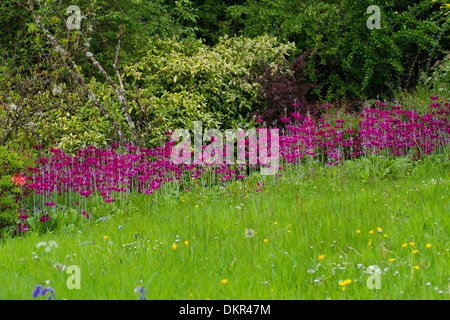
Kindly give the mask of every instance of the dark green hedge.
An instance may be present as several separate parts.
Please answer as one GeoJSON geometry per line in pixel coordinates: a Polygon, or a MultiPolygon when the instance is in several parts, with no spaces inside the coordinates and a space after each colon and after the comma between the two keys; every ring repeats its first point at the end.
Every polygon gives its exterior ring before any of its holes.
{"type": "MultiPolygon", "coordinates": [[[[378,96],[390,98],[398,87],[411,88],[415,86],[422,72],[428,72],[436,59],[442,59],[445,50],[449,50],[450,23],[444,24],[446,17],[439,9],[440,2],[395,0],[387,1],[360,0],[310,1],[288,0],[248,0],[243,3],[226,7],[226,14],[221,13],[219,9],[223,3],[234,4],[229,1],[217,1],[215,12],[208,1],[192,1],[196,3],[202,3],[204,8],[211,8],[211,11],[199,11],[199,21],[203,23],[203,30],[209,29],[205,24],[210,23],[210,29],[218,33],[235,33],[249,37],[253,37],[266,33],[277,37],[281,40],[295,41],[298,51],[296,56],[308,49],[315,48],[320,53],[314,57],[315,79],[322,86],[321,97],[330,100],[342,98],[359,99],[373,98],[378,96]],[[381,11],[381,29],[368,29],[366,23],[371,14],[365,13],[370,5],[378,5],[381,11]],[[210,16],[216,14],[215,20],[210,16]]],[[[198,35],[211,42],[217,39],[206,31],[198,35]]]]}

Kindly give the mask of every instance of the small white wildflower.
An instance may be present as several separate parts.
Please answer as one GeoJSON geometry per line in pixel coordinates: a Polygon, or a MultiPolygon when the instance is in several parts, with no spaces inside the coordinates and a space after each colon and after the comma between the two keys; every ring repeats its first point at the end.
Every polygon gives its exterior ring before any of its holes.
{"type": "Polygon", "coordinates": [[[250,229],[246,229],[248,230],[245,230],[245,237],[250,238],[252,238],[254,235],[254,230],[250,229]]]}

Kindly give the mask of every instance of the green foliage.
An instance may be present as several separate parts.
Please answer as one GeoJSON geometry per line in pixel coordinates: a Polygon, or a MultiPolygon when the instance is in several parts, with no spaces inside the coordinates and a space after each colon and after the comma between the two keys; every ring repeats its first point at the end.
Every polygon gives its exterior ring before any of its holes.
{"type": "MultiPolygon", "coordinates": [[[[75,42],[78,33],[73,31],[68,34],[66,23],[68,17],[67,8],[71,5],[78,5],[84,18],[82,24],[93,24],[93,29],[91,33],[91,50],[108,72],[113,72],[110,54],[114,54],[117,43],[117,32],[122,25],[125,29],[126,34],[122,43],[121,57],[125,62],[129,58],[135,58],[135,40],[143,44],[148,37],[156,35],[163,38],[182,37],[194,36],[195,26],[188,26],[189,23],[195,23],[197,17],[195,9],[189,1],[185,0],[170,1],[162,0],[143,1],[137,5],[135,0],[94,0],[74,2],[70,0],[50,1],[41,1],[33,0],[35,12],[43,18],[43,22],[61,43],[65,45],[69,36],[69,40],[75,42]]],[[[4,25],[0,30],[0,47],[2,51],[2,56],[15,63],[17,67],[26,69],[38,64],[48,65],[45,56],[51,51],[51,47],[46,45],[46,38],[41,33],[27,9],[29,0],[1,0],[0,5],[0,19],[4,25]]],[[[83,66],[83,72],[89,76],[98,75],[97,70],[90,67],[89,62],[85,60],[79,65],[83,66]]]]}
{"type": "MultiPolygon", "coordinates": [[[[387,2],[346,0],[301,1],[287,0],[234,0],[222,1],[202,0],[152,1],[130,0],[90,0],[78,2],[84,17],[82,24],[83,35],[90,39],[88,47],[114,81],[119,84],[113,65],[119,30],[125,30],[121,46],[119,64],[131,114],[139,132],[149,144],[159,141],[166,130],[180,127],[191,128],[194,120],[201,120],[205,127],[249,127],[249,115],[260,107],[262,101],[256,87],[240,80],[253,71],[262,72],[259,68],[260,59],[271,65],[290,53],[292,59],[309,49],[317,49],[311,66],[318,72],[308,75],[310,82],[319,84],[324,88],[313,93],[330,101],[343,98],[356,99],[374,98],[378,95],[389,98],[401,87],[405,92],[396,95],[406,96],[422,75],[424,89],[420,93],[417,108],[429,106],[426,90],[437,90],[434,95],[450,92],[448,66],[449,39],[448,1],[408,1],[392,0],[387,2]],[[365,24],[370,15],[366,12],[368,5],[378,5],[381,10],[381,29],[369,30],[365,24]],[[242,37],[225,37],[226,33],[242,37]],[[195,35],[206,41],[196,41],[195,35]]],[[[0,18],[6,26],[0,30],[0,135],[2,144],[14,140],[28,148],[32,145],[57,143],[58,147],[75,150],[82,144],[101,145],[118,139],[107,116],[101,112],[69,71],[71,63],[54,50],[28,11],[28,0],[2,0],[0,4],[0,18]],[[62,88],[62,92],[53,94],[54,88],[62,88]]],[[[34,9],[45,26],[68,51],[99,100],[104,104],[126,135],[130,135],[124,112],[104,77],[74,45],[82,36],[78,31],[66,32],[67,6],[75,4],[69,0],[53,1],[34,1],[34,9]]]]}
{"type": "Polygon", "coordinates": [[[430,99],[431,96],[437,96],[440,98],[439,101],[450,102],[450,96],[445,89],[446,82],[435,81],[434,79],[427,79],[430,81],[421,81],[413,90],[409,91],[405,89],[399,89],[395,94],[395,99],[398,104],[405,107],[407,109],[414,110],[422,114],[429,112],[429,107],[431,103],[435,102],[430,99]]]}
{"type": "MultiPolygon", "coordinates": [[[[4,144],[12,141],[28,149],[35,145],[54,146],[63,148],[69,152],[78,148],[81,144],[92,145],[105,145],[108,139],[114,139],[115,135],[109,122],[77,83],[67,75],[67,69],[60,67],[49,68],[41,75],[37,66],[31,75],[10,69],[10,73],[7,80],[0,83],[0,141],[4,144]]],[[[55,58],[55,67],[62,61],[55,58]]],[[[91,86],[102,85],[94,81],[91,86]]]]}
{"type": "Polygon", "coordinates": [[[355,176],[359,176],[362,182],[367,183],[373,183],[374,181],[393,180],[404,178],[409,175],[414,176],[420,176],[431,170],[441,170],[449,168],[449,162],[446,161],[445,154],[441,154],[437,155],[431,155],[426,157],[419,161],[413,161],[410,157],[394,158],[379,156],[370,156],[362,158],[358,161],[346,160],[345,164],[348,168],[356,170],[355,176]]]}
{"type": "MultiPolygon", "coordinates": [[[[126,32],[121,49],[121,59],[122,63],[126,64],[130,61],[137,58],[138,53],[136,49],[144,45],[150,37],[157,36],[163,39],[168,39],[184,37],[190,38],[194,36],[196,26],[188,26],[188,23],[195,23],[197,17],[196,12],[189,0],[182,0],[171,1],[163,0],[145,1],[133,0],[102,0],[96,5],[95,14],[95,27],[92,33],[92,51],[100,63],[105,66],[105,70],[110,74],[114,72],[111,61],[111,56],[114,55],[117,43],[117,35],[121,26],[125,28],[126,32]]],[[[88,68],[85,71],[89,72],[88,68]]]]}
{"type": "Polygon", "coordinates": [[[13,229],[18,217],[17,209],[18,210],[20,206],[19,201],[21,193],[21,188],[12,182],[11,178],[20,173],[26,165],[30,165],[31,160],[30,160],[29,156],[15,150],[11,144],[3,146],[0,146],[0,230],[1,232],[13,229]]]}
{"type": "MultiPolygon", "coordinates": [[[[368,183],[374,179],[378,180],[382,180],[390,178],[398,178],[403,177],[408,174],[414,169],[414,165],[410,158],[406,157],[402,158],[393,159],[376,156],[371,156],[362,158],[358,165],[360,176],[363,182],[368,183]]],[[[350,160],[348,163],[352,163],[350,160]]]]}
{"type": "Polygon", "coordinates": [[[74,230],[80,221],[83,217],[78,210],[71,208],[66,208],[62,210],[54,210],[47,213],[46,217],[50,217],[51,218],[44,221],[40,221],[40,216],[32,217],[28,217],[27,222],[34,232],[40,233],[43,232],[50,232],[56,230],[63,230],[61,229],[70,230],[74,230]]]}
{"type": "Polygon", "coordinates": [[[281,44],[274,37],[263,36],[252,39],[241,37],[222,37],[218,44],[211,48],[198,41],[187,40],[179,42],[154,38],[147,45],[145,58],[131,65],[123,67],[125,81],[131,85],[128,89],[130,93],[138,92],[133,98],[128,98],[131,113],[140,129],[148,132],[149,143],[154,142],[161,138],[166,130],[178,128],[192,128],[194,121],[202,121],[204,127],[233,128],[249,122],[249,114],[260,99],[256,86],[239,79],[249,76],[251,72],[257,71],[262,60],[271,65],[282,60],[293,48],[293,44],[281,44]]]}
{"type": "Polygon", "coordinates": [[[231,31],[234,25],[239,28],[238,34],[251,37],[266,33],[277,37],[282,41],[295,41],[297,53],[313,48],[317,50],[314,67],[319,72],[312,79],[323,86],[322,94],[328,101],[342,98],[359,99],[373,98],[378,96],[389,98],[398,87],[413,88],[422,72],[429,72],[429,61],[435,61],[443,56],[450,42],[448,29],[450,25],[441,23],[447,18],[439,12],[439,5],[429,1],[404,1],[396,0],[384,2],[344,0],[322,1],[248,0],[244,4],[229,6],[226,11],[232,16],[225,25],[231,31]],[[368,29],[366,22],[371,15],[365,11],[371,5],[379,5],[381,12],[381,29],[368,29]]]}
{"type": "Polygon", "coordinates": [[[244,26],[236,21],[232,21],[232,15],[228,12],[227,8],[234,5],[242,5],[246,0],[229,0],[225,1],[209,0],[191,0],[193,7],[197,10],[198,14],[195,24],[197,37],[203,40],[205,44],[212,46],[218,43],[220,38],[226,35],[240,34],[237,32],[244,26]]]}
{"type": "Polygon", "coordinates": [[[439,93],[439,95],[450,95],[450,51],[447,51],[447,54],[442,61],[437,61],[435,65],[431,68],[433,71],[432,76],[425,80],[424,83],[425,85],[429,85],[436,89],[439,93]]]}

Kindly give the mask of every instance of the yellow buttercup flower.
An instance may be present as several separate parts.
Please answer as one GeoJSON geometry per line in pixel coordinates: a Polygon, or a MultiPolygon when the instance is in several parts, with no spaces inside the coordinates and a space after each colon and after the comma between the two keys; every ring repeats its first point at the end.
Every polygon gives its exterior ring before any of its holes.
{"type": "Polygon", "coordinates": [[[106,235],[102,237],[106,240],[108,239],[108,236],[107,237],[106,235]]]}
{"type": "Polygon", "coordinates": [[[264,239],[264,243],[267,243],[268,241],[268,239],[264,239]]]}
{"type": "Polygon", "coordinates": [[[370,229],[369,234],[373,234],[373,232],[375,231],[371,230],[370,229]]]}
{"type": "Polygon", "coordinates": [[[433,245],[430,244],[427,244],[426,247],[429,248],[433,245]]]}
{"type": "Polygon", "coordinates": [[[412,250],[412,253],[415,254],[419,251],[417,250],[412,250]]]}
{"type": "Polygon", "coordinates": [[[417,270],[419,270],[421,268],[418,266],[413,267],[417,270]]]}
{"type": "Polygon", "coordinates": [[[189,241],[185,241],[184,243],[187,247],[189,245],[189,241]]]}
{"type": "Polygon", "coordinates": [[[404,248],[407,247],[407,243],[405,243],[401,246],[404,248]]]}
{"type": "Polygon", "coordinates": [[[410,246],[414,246],[415,244],[415,242],[410,242],[410,244],[409,242],[410,246]]]}
{"type": "Polygon", "coordinates": [[[324,260],[325,255],[319,255],[318,259],[319,257],[319,260],[324,260]]]}
{"type": "Polygon", "coordinates": [[[222,284],[226,284],[228,281],[228,279],[222,279],[221,282],[222,284]]]}
{"type": "Polygon", "coordinates": [[[358,235],[361,231],[362,230],[357,230],[356,232],[358,235]]]}
{"type": "Polygon", "coordinates": [[[177,245],[175,244],[173,244],[172,247],[173,250],[176,250],[177,249],[177,245]]]}
{"type": "Polygon", "coordinates": [[[396,259],[393,258],[389,259],[390,262],[394,262],[395,260],[396,259]]]}

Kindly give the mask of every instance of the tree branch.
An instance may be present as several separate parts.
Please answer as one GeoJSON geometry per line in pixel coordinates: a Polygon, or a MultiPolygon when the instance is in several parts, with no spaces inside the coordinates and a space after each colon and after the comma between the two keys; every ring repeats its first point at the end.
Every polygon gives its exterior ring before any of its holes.
{"type": "MultiPolygon", "coordinates": [[[[30,8],[27,9],[32,15],[36,23],[44,33],[49,41],[55,49],[58,52],[69,60],[73,67],[69,69],[75,79],[79,80],[84,89],[88,91],[91,96],[94,96],[94,94],[87,84],[84,78],[77,69],[78,67],[69,54],[67,54],[52,35],[45,27],[40,20],[40,16],[36,16],[34,12],[32,3],[30,3],[30,8]]],[[[101,102],[96,99],[95,104],[100,110],[109,120],[111,124],[121,140],[125,141],[127,140],[114,118],[111,116],[105,107],[101,102]]],[[[115,93],[117,90],[117,88],[108,75],[107,80],[109,77],[110,83],[114,84],[113,89],[115,86],[115,93]]],[[[132,131],[133,139],[137,140],[136,139],[135,134],[134,135],[132,131]]],[[[102,70],[103,68],[99,65],[102,70]]],[[[127,112],[128,115],[128,109],[127,112]]]]}

